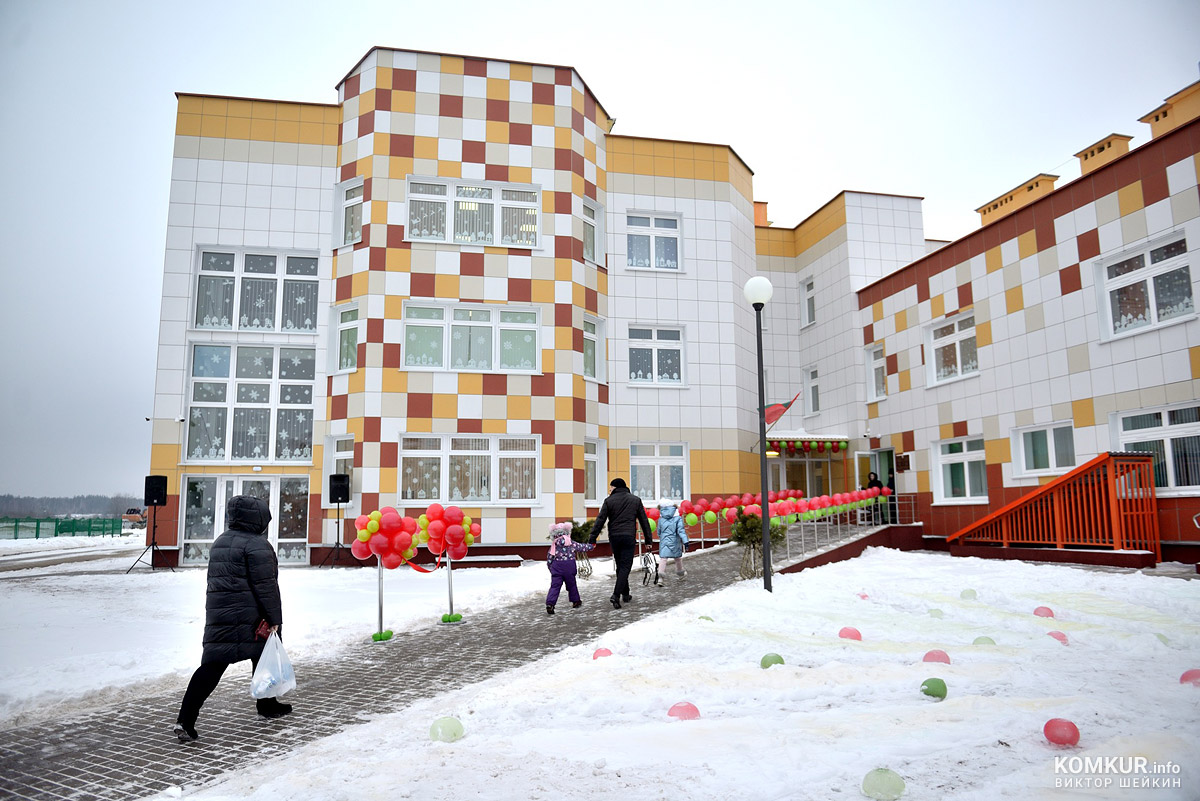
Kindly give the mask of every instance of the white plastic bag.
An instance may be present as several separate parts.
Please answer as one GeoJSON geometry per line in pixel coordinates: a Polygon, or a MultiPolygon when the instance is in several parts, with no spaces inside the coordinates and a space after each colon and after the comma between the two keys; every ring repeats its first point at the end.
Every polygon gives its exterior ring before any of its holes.
{"type": "Polygon", "coordinates": [[[278,697],[296,688],[296,681],[292,665],[277,633],[272,632],[267,641],[252,677],[250,695],[256,699],[278,697]]]}

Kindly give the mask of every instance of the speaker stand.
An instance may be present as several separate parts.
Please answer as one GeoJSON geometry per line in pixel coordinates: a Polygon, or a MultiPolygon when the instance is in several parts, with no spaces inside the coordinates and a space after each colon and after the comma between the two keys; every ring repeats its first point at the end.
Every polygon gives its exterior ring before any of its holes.
{"type": "MultiPolygon", "coordinates": [[[[130,567],[126,572],[127,575],[135,567],[139,564],[146,563],[153,571],[155,568],[154,559],[156,554],[163,550],[157,546],[156,538],[157,506],[152,506],[152,535],[151,544],[146,547],[136,561],[130,567]],[[148,562],[145,558],[148,552],[150,556],[148,562]]],[[[167,565],[168,569],[175,573],[173,567],[167,565]]]]}
{"type": "Polygon", "coordinates": [[[317,568],[323,567],[328,560],[332,557],[333,561],[331,568],[337,564],[338,558],[338,553],[342,550],[347,550],[342,543],[342,516],[340,512],[340,503],[337,504],[338,526],[338,536],[334,546],[326,555],[317,568]]]}

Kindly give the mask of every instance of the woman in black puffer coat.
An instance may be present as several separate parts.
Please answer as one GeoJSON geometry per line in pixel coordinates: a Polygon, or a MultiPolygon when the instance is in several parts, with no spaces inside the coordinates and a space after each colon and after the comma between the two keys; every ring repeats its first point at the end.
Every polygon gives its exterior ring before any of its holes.
{"type": "MultiPolygon", "coordinates": [[[[174,731],[180,741],[197,740],[195,725],[201,706],[216,687],[229,664],[249,659],[255,667],[267,641],[255,633],[262,621],[272,631],[278,631],[282,623],[281,599],[278,584],[278,560],[266,534],[271,518],[267,503],[251,496],[236,496],[227,501],[226,531],[216,539],[211,549],[207,575],[206,615],[201,666],[194,673],[182,702],[174,731]]],[[[255,701],[259,715],[276,718],[291,712],[291,706],[270,698],[255,701]]]]}

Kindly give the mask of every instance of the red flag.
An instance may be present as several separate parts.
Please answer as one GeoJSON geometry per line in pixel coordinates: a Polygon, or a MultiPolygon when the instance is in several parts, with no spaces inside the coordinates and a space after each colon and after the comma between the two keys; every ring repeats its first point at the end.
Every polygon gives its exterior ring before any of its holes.
{"type": "Polygon", "coordinates": [[[796,396],[791,400],[786,403],[778,403],[768,404],[764,410],[764,414],[766,425],[771,426],[781,418],[790,408],[799,397],[800,392],[797,392],[796,396]]]}

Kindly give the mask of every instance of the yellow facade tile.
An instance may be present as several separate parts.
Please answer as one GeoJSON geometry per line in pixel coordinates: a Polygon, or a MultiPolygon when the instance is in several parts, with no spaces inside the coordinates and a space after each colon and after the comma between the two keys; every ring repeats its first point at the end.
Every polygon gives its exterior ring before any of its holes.
{"type": "Polygon", "coordinates": [[[926,470],[917,471],[917,489],[919,493],[927,493],[931,492],[930,483],[930,473],[926,470]]]}
{"type": "Polygon", "coordinates": [[[730,177],[729,169],[729,165],[727,161],[720,161],[713,164],[714,176],[714,180],[721,182],[728,182],[730,177]]]}
{"type": "Polygon", "coordinates": [[[327,124],[323,124],[323,139],[321,144],[325,146],[329,146],[333,147],[338,145],[338,129],[337,124],[327,124]]]}
{"type": "Polygon", "coordinates": [[[273,119],[262,119],[256,118],[251,120],[250,138],[257,141],[275,141],[275,135],[276,121],[273,119]]]}
{"type": "Polygon", "coordinates": [[[555,418],[558,420],[571,420],[573,416],[573,399],[568,397],[555,397],[555,418]]]}
{"type": "MultiPolygon", "coordinates": [[[[432,419],[428,418],[420,418],[410,416],[406,418],[406,431],[413,433],[427,433],[432,432],[432,419]]],[[[487,433],[502,433],[502,431],[491,432],[487,432],[487,421],[484,421],[483,429],[487,433]]]]}
{"type": "Polygon", "coordinates": [[[533,104],[533,124],[546,127],[554,126],[555,122],[555,110],[553,105],[533,104]]]}
{"type": "Polygon", "coordinates": [[[202,100],[202,111],[203,115],[226,116],[227,114],[228,100],[224,98],[204,97],[202,100]]]}
{"type": "Polygon", "coordinates": [[[583,196],[585,191],[585,180],[582,175],[576,173],[572,173],[572,193],[577,196],[583,196]]]}
{"type": "Polygon", "coordinates": [[[555,329],[554,337],[555,347],[558,351],[568,351],[572,350],[572,343],[573,329],[563,327],[559,327],[555,329]]]}
{"type": "Polygon", "coordinates": [[[991,321],[976,323],[976,347],[990,346],[992,344],[991,321]]]}
{"type": "Polygon", "coordinates": [[[986,269],[987,273],[992,273],[1003,268],[1000,245],[986,251],[985,258],[986,269]]]}
{"type": "Polygon", "coordinates": [[[461,395],[477,395],[482,394],[482,375],[475,373],[460,373],[458,383],[458,393],[461,395]]]}
{"type": "Polygon", "coordinates": [[[231,117],[252,118],[253,106],[253,101],[240,99],[231,99],[227,101],[226,110],[226,115],[231,117]]]}
{"type": "Polygon", "coordinates": [[[654,156],[654,145],[653,140],[636,138],[631,140],[632,144],[632,151],[634,155],[654,156]]]}
{"type": "Polygon", "coordinates": [[[674,177],[674,159],[668,157],[656,156],[652,160],[653,165],[652,170],[653,174],[657,176],[668,177],[674,177]]]}
{"type": "Polygon", "coordinates": [[[528,396],[521,396],[509,395],[507,398],[507,418],[513,420],[527,420],[531,419],[531,398],[528,396]]]}
{"type": "Polygon", "coordinates": [[[1144,204],[1141,181],[1139,180],[1118,189],[1118,198],[1119,212],[1122,217],[1144,208],[1144,204]]]}
{"type": "Polygon", "coordinates": [[[1023,287],[1019,285],[1005,291],[1007,313],[1011,314],[1023,309],[1023,287]]]}
{"type": "Polygon", "coordinates": [[[532,168],[528,167],[509,167],[509,181],[516,183],[523,183],[527,184],[532,183],[532,168]]]}
{"type": "Polygon", "coordinates": [[[486,121],[486,142],[509,144],[509,123],[498,121],[486,121]]]}
{"type": "Polygon", "coordinates": [[[433,393],[432,397],[433,417],[441,419],[452,419],[457,418],[457,395],[446,393],[433,393]]]}
{"type": "Polygon", "coordinates": [[[437,177],[457,178],[461,178],[462,163],[457,161],[447,161],[439,160],[437,163],[437,177]]]}
{"type": "Polygon", "coordinates": [[[715,180],[716,174],[715,166],[712,162],[697,160],[695,163],[695,180],[715,180]]]}
{"type": "Polygon", "coordinates": [[[899,372],[898,377],[899,388],[900,392],[905,392],[911,389],[911,370],[904,370],[899,372]]]}
{"type": "Polygon", "coordinates": [[[275,141],[286,143],[295,143],[299,142],[300,134],[299,122],[294,121],[276,121],[275,141]]]}
{"type": "Polygon", "coordinates": [[[379,469],[379,483],[380,491],[384,493],[393,493],[397,491],[397,476],[398,472],[397,468],[388,467],[379,469]]]}
{"type": "Polygon", "coordinates": [[[507,420],[493,419],[484,419],[482,422],[482,433],[489,434],[497,434],[506,433],[507,429],[507,420]]]}
{"type": "Polygon", "coordinates": [[[184,136],[201,136],[202,124],[203,117],[199,114],[181,112],[177,114],[176,134],[184,136]]]}
{"type": "Polygon", "coordinates": [[[363,297],[367,294],[368,288],[368,272],[354,273],[351,279],[351,297],[363,297]]]}
{"type": "MultiPolygon", "coordinates": [[[[276,119],[297,122],[300,120],[300,105],[291,103],[278,103],[276,106],[276,119]]],[[[229,106],[232,108],[232,100],[229,106]]],[[[230,113],[232,117],[232,110],[230,113]]]]}
{"type": "Polygon", "coordinates": [[[408,390],[408,373],[399,370],[386,368],[382,372],[382,378],[381,391],[385,393],[406,393],[408,390]]]}
{"type": "Polygon", "coordinates": [[[1011,446],[1010,441],[1007,437],[985,440],[985,460],[987,464],[1003,464],[1011,461],[1011,446]]]}
{"type": "Polygon", "coordinates": [[[879,405],[878,401],[873,403],[867,403],[868,419],[875,419],[879,417],[879,405]]]}
{"type": "Polygon", "coordinates": [[[573,281],[573,266],[574,262],[571,259],[559,258],[554,259],[554,273],[556,281],[573,281]]]}
{"type": "Polygon", "coordinates": [[[365,383],[366,371],[361,369],[348,375],[348,392],[352,394],[365,392],[365,383]]]}
{"type": "Polygon", "coordinates": [[[1095,426],[1095,411],[1093,399],[1089,398],[1072,402],[1072,415],[1075,428],[1080,428],[1095,426]]]}
{"type": "Polygon", "coordinates": [[[414,139],[414,157],[420,159],[427,159],[436,160],[438,156],[438,139],[435,137],[417,136],[414,139]]]}
{"type": "Polygon", "coordinates": [[[935,320],[939,319],[945,315],[945,295],[937,295],[930,298],[931,308],[931,317],[935,320]]]}
{"type": "Polygon", "coordinates": [[[545,303],[550,304],[554,303],[554,281],[542,279],[534,279],[531,283],[531,298],[533,303],[545,303]]]}
{"type": "Polygon", "coordinates": [[[509,518],[495,521],[485,521],[483,525],[490,527],[503,527],[505,534],[505,542],[516,543],[526,543],[531,542],[532,520],[528,518],[509,518]]]}
{"type": "Polygon", "coordinates": [[[151,468],[156,473],[177,467],[180,455],[180,445],[176,443],[156,443],[151,446],[151,468]]]}
{"type": "Polygon", "coordinates": [[[218,138],[224,138],[227,118],[222,115],[210,115],[206,114],[202,119],[200,135],[205,137],[218,138]]]}
{"type": "Polygon", "coordinates": [[[415,92],[404,90],[398,90],[392,89],[391,110],[395,113],[415,113],[415,92]]]}
{"type": "Polygon", "coordinates": [[[509,98],[509,82],[507,79],[495,78],[486,78],[486,98],[492,100],[502,100],[507,101],[509,98]]]}
{"type": "Polygon", "coordinates": [[[186,113],[199,114],[203,113],[203,97],[184,95],[178,97],[178,107],[177,109],[179,113],[186,113]]]}
{"type": "Polygon", "coordinates": [[[305,144],[310,144],[319,145],[324,143],[324,126],[318,123],[301,121],[299,124],[299,142],[305,144]]]}
{"type": "Polygon", "coordinates": [[[1189,353],[1191,369],[1191,375],[1193,379],[1200,379],[1200,346],[1194,346],[1189,349],[1189,353]]]}
{"type": "Polygon", "coordinates": [[[907,329],[908,325],[907,314],[907,309],[902,309],[897,312],[894,318],[895,331],[898,333],[907,329]]]}
{"type": "Polygon", "coordinates": [[[950,439],[954,437],[954,427],[952,422],[950,423],[943,423],[939,425],[939,439],[950,439]]]}
{"type": "Polygon", "coordinates": [[[460,280],[458,275],[435,275],[435,297],[440,298],[456,298],[460,297],[460,280]]]}
{"type": "Polygon", "coordinates": [[[1030,230],[1018,236],[1018,249],[1019,257],[1023,259],[1037,254],[1037,248],[1036,235],[1034,230],[1030,230]]]}
{"type": "Polygon", "coordinates": [[[877,322],[882,321],[884,315],[883,310],[883,304],[881,300],[872,305],[872,316],[873,322],[877,322]]]}
{"type": "Polygon", "coordinates": [[[610,157],[614,154],[633,154],[633,142],[629,139],[624,137],[610,136],[606,142],[606,149],[610,157]]]}
{"type": "Polygon", "coordinates": [[[251,116],[255,119],[276,120],[276,109],[278,104],[270,101],[251,101],[252,105],[251,110],[251,116]]]}
{"type": "Polygon", "coordinates": [[[514,64],[510,64],[510,79],[514,81],[523,81],[527,82],[532,81],[532,66],[528,64],[514,64]]]}
{"type": "Polygon", "coordinates": [[[454,75],[464,75],[465,62],[463,57],[455,56],[441,55],[441,72],[454,75]]]}
{"type": "Polygon", "coordinates": [[[620,153],[616,154],[609,154],[609,168],[611,172],[632,174],[634,171],[634,155],[625,153],[620,153]]]}

